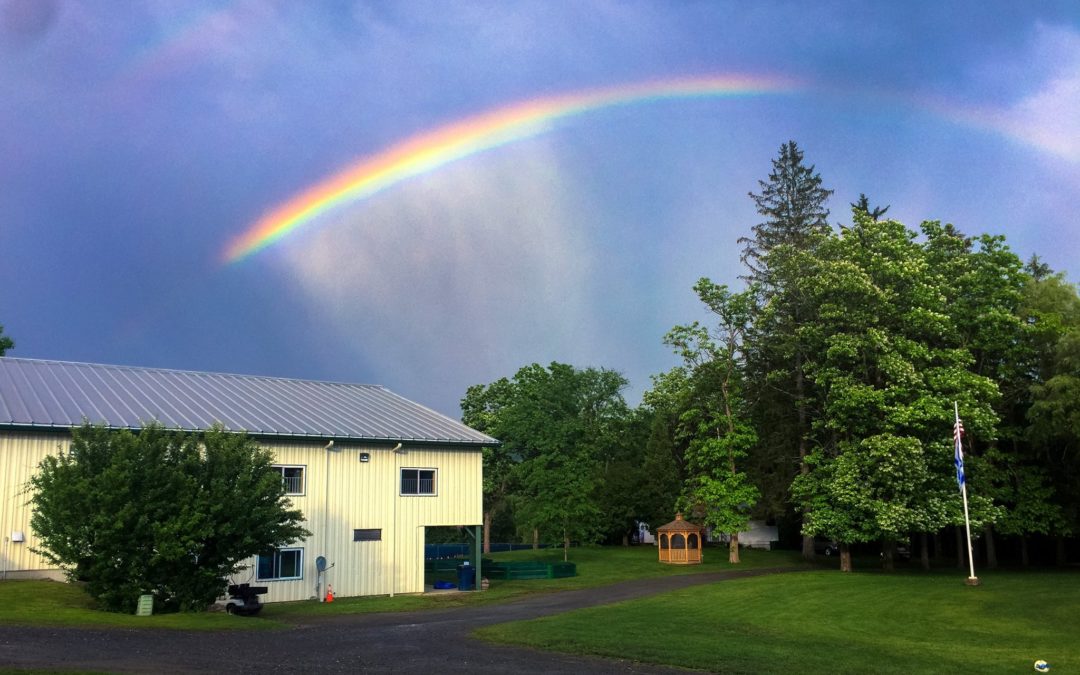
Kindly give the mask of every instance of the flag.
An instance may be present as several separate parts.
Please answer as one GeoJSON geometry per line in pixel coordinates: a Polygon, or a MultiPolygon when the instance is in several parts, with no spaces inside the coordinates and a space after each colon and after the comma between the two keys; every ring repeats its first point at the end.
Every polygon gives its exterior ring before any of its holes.
{"type": "Polygon", "coordinates": [[[965,481],[962,446],[962,439],[964,432],[960,419],[957,414],[954,429],[954,457],[958,486],[963,490],[965,481]]]}

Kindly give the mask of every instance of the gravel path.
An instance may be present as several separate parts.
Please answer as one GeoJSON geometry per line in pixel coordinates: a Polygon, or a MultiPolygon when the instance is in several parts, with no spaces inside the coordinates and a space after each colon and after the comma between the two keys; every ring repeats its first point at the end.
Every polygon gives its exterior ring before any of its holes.
{"type": "Polygon", "coordinates": [[[551,615],[585,607],[609,604],[706,583],[795,570],[784,568],[683,575],[623,583],[618,585],[538,595],[505,604],[426,611],[318,617],[279,631],[247,631],[207,632],[151,630],[0,627],[0,667],[149,673],[264,672],[480,673],[677,673],[686,671],[621,660],[569,656],[528,649],[491,645],[469,637],[469,632],[479,626],[551,615]]]}

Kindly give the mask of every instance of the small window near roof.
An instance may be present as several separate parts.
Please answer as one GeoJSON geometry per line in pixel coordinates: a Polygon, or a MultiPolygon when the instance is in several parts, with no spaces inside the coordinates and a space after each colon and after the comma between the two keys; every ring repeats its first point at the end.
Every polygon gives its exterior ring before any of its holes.
{"type": "Polygon", "coordinates": [[[436,482],[437,470],[431,469],[401,468],[400,495],[424,495],[433,496],[437,494],[437,486],[436,482]]]}
{"type": "Polygon", "coordinates": [[[282,478],[286,495],[303,495],[305,492],[305,467],[301,466],[277,465],[273,465],[273,469],[281,473],[282,478]]]}
{"type": "Polygon", "coordinates": [[[381,529],[354,529],[353,542],[371,541],[381,541],[381,529]]]}

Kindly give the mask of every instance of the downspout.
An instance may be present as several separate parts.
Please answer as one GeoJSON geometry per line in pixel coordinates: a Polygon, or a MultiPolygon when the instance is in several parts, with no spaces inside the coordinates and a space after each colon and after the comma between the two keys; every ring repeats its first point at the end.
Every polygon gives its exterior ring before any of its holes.
{"type": "MultiPolygon", "coordinates": [[[[328,535],[327,531],[328,525],[329,481],[329,457],[334,445],[334,441],[330,440],[325,447],[326,451],[324,461],[324,494],[323,521],[321,530],[324,554],[329,553],[328,549],[328,535]]],[[[325,594],[322,589],[321,584],[323,572],[317,572],[317,590],[319,602],[324,602],[325,598],[325,594]]]]}
{"type": "MultiPolygon", "coordinates": [[[[394,597],[396,586],[396,577],[397,573],[396,562],[396,551],[398,544],[398,540],[397,505],[401,494],[393,495],[393,514],[391,548],[391,579],[390,598],[394,597]]],[[[402,443],[399,442],[391,451],[394,457],[395,471],[394,469],[393,484],[400,493],[400,473],[399,460],[402,443]]]]}

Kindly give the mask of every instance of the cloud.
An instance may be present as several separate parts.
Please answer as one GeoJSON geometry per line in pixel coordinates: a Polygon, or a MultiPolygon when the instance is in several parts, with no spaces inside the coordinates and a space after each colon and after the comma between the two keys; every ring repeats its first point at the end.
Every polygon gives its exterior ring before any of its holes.
{"type": "Polygon", "coordinates": [[[1004,110],[992,115],[996,125],[1007,133],[1044,151],[1072,162],[1080,162],[1080,57],[1080,33],[1070,29],[1040,26],[1030,61],[1033,73],[1049,69],[1050,74],[1037,88],[1004,110]]]}
{"type": "Polygon", "coordinates": [[[467,161],[414,180],[367,201],[354,204],[281,248],[298,284],[341,344],[350,346],[358,358],[367,359],[381,381],[403,392],[423,381],[426,395],[452,401],[464,394],[461,382],[479,382],[509,374],[528,361],[554,357],[588,340],[593,317],[587,282],[591,257],[573,201],[573,191],[543,141],[530,141],[507,152],[484,156],[483,161],[467,161]],[[451,382],[454,391],[436,391],[451,382]]]}

